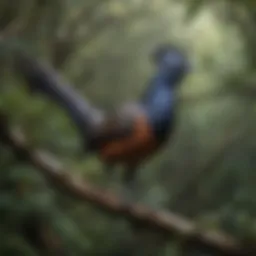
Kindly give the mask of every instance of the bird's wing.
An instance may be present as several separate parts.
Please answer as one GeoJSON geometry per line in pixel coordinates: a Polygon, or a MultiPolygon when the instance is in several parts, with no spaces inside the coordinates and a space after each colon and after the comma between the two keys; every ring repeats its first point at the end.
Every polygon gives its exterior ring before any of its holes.
{"type": "Polygon", "coordinates": [[[106,114],[104,120],[98,128],[93,135],[92,142],[93,143],[97,145],[99,143],[101,144],[110,141],[117,140],[121,138],[129,137],[133,132],[136,119],[141,115],[144,114],[141,107],[139,105],[135,104],[126,104],[110,113],[106,114]]]}

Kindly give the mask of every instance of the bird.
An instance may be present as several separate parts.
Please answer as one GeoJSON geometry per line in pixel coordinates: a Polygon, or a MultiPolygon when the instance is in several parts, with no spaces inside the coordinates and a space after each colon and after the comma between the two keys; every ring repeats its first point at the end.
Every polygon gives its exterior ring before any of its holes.
{"type": "Polygon", "coordinates": [[[76,126],[85,156],[92,155],[96,155],[103,164],[106,171],[110,175],[115,167],[120,165],[124,168],[124,173],[122,177],[122,184],[127,198],[132,198],[131,194],[136,190],[135,182],[138,170],[154,155],[162,148],[166,145],[174,131],[176,124],[176,92],[178,87],[184,80],[190,70],[190,64],[188,56],[177,45],[165,44],[157,47],[151,54],[151,59],[155,68],[154,73],[149,79],[142,95],[132,102],[123,103],[115,107],[113,111],[105,110],[96,106],[78,92],[49,64],[41,62],[27,53],[20,51],[16,53],[15,60],[15,69],[21,75],[31,92],[43,95],[53,101],[59,106],[64,109],[76,126]]]}

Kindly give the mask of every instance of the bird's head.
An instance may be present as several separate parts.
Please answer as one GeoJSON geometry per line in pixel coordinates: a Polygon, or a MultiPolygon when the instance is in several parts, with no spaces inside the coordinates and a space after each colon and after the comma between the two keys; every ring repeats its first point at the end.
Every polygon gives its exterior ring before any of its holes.
{"type": "Polygon", "coordinates": [[[158,47],[153,53],[153,60],[157,67],[160,76],[161,76],[167,79],[171,82],[177,82],[181,80],[189,71],[190,70],[188,57],[185,54],[182,50],[175,46],[169,45],[165,45],[158,47]]]}

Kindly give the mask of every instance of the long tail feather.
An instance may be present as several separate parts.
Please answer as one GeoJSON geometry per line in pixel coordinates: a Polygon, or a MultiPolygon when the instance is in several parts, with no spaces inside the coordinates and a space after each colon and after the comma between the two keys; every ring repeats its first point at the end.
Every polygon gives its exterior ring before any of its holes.
{"type": "Polygon", "coordinates": [[[47,96],[60,105],[67,111],[82,133],[85,134],[92,131],[99,120],[102,116],[102,113],[97,109],[91,106],[88,102],[72,89],[72,87],[64,82],[54,69],[40,63],[31,57],[24,53],[18,53],[15,59],[15,67],[18,72],[23,76],[30,87],[31,91],[41,93],[47,96]]]}

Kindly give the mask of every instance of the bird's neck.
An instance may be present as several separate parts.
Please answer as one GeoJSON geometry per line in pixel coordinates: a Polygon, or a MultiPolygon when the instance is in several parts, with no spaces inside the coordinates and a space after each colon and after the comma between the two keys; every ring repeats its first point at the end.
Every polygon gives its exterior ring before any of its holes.
{"type": "Polygon", "coordinates": [[[159,69],[155,77],[157,77],[155,78],[165,84],[172,89],[176,87],[181,81],[183,77],[183,74],[180,72],[175,71],[177,70],[170,70],[164,67],[163,67],[159,69]]]}
{"type": "Polygon", "coordinates": [[[164,141],[174,123],[175,109],[175,90],[177,86],[181,80],[178,74],[172,74],[168,73],[163,70],[157,74],[152,78],[146,91],[143,97],[141,102],[146,113],[150,124],[156,136],[160,141],[164,141]]]}
{"type": "Polygon", "coordinates": [[[142,99],[142,104],[148,118],[148,120],[157,138],[161,141],[165,139],[167,135],[171,125],[174,114],[174,107],[175,103],[174,94],[174,86],[172,86],[166,78],[167,77],[157,75],[151,80],[150,84],[145,93],[142,99]]]}
{"type": "Polygon", "coordinates": [[[171,97],[172,93],[173,94],[176,87],[176,84],[179,82],[174,80],[176,79],[171,78],[163,72],[159,72],[150,80],[146,90],[142,99],[142,102],[145,104],[150,104],[151,101],[155,101],[154,99],[159,97],[159,94],[163,95],[165,92],[166,96],[167,96],[171,97]]]}

